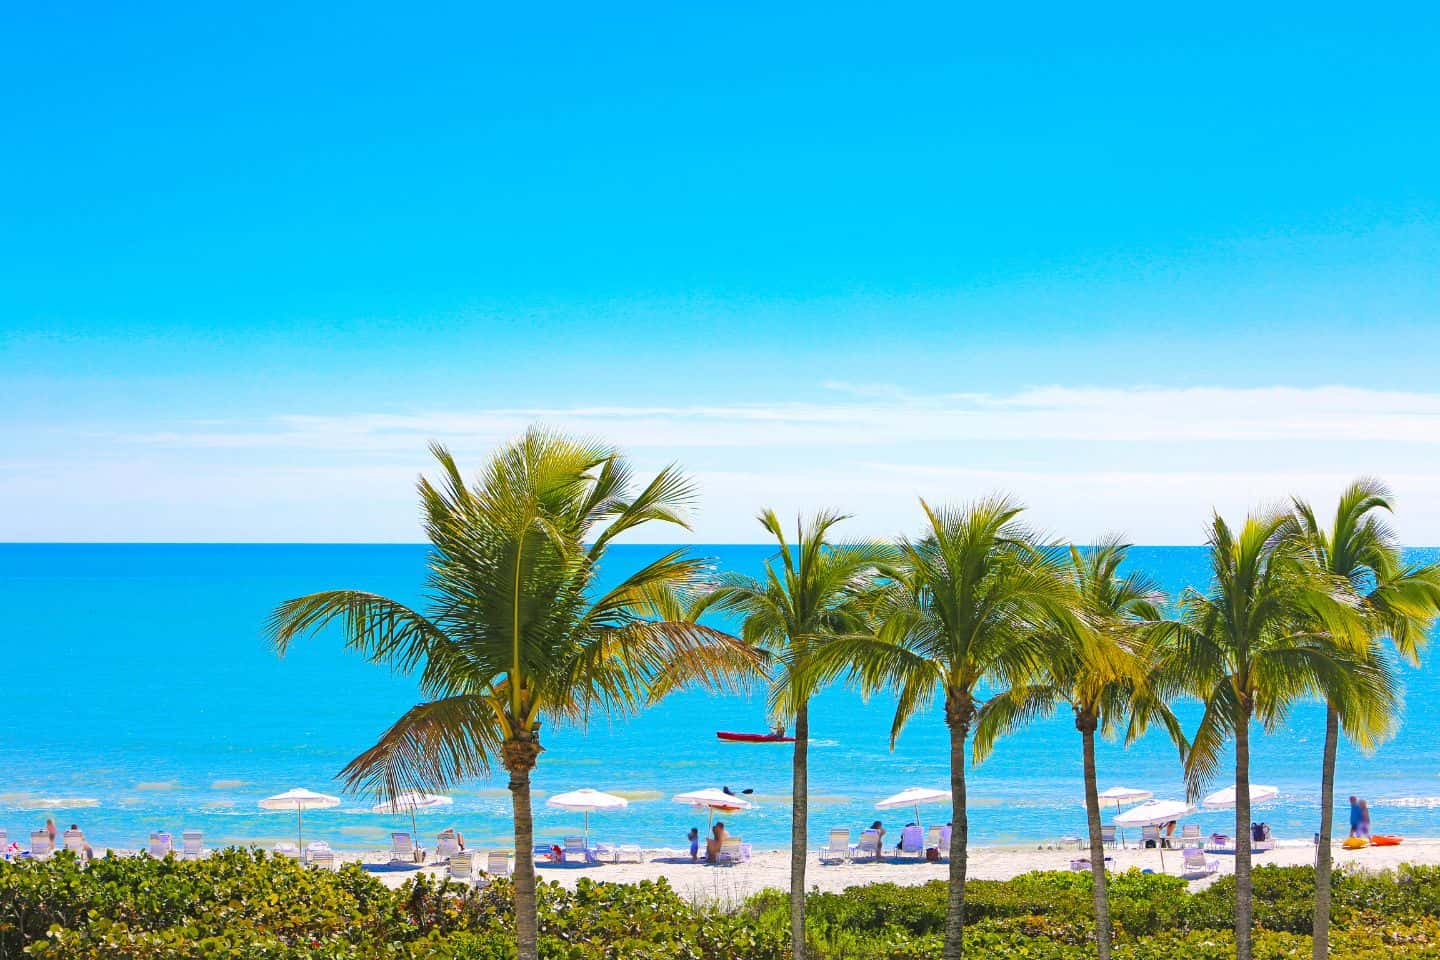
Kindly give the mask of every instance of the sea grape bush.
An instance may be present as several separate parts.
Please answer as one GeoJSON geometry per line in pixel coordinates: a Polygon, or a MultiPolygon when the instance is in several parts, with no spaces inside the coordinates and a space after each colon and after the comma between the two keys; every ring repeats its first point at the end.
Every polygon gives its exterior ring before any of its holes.
{"type": "MultiPolygon", "coordinates": [[[[63,960],[507,960],[514,957],[511,890],[503,880],[479,890],[421,876],[394,891],[353,865],[334,873],[307,869],[292,861],[232,848],[199,862],[108,857],[83,868],[65,854],[46,864],[0,864],[0,958],[63,960]]],[[[662,880],[625,885],[582,879],[574,892],[549,882],[540,886],[540,951],[549,960],[787,960],[788,910],[784,894],[763,892],[733,910],[708,909],[689,902],[662,880]]],[[[969,891],[966,956],[1012,960],[1079,960],[1093,956],[1089,873],[1031,873],[1006,882],[974,881],[969,891]]],[[[1227,878],[1194,895],[1179,878],[1130,872],[1112,876],[1110,892],[1117,933],[1115,960],[1216,960],[1233,955],[1234,884],[1227,878]]],[[[809,896],[808,938],[822,960],[922,960],[940,955],[946,885],[935,882],[917,887],[880,884],[809,896]]],[[[1390,960],[1396,956],[1440,958],[1440,867],[1405,867],[1387,874],[1340,873],[1336,876],[1334,955],[1339,960],[1390,960]]],[[[1257,959],[1307,958],[1314,874],[1307,868],[1262,868],[1255,871],[1257,959]]]]}

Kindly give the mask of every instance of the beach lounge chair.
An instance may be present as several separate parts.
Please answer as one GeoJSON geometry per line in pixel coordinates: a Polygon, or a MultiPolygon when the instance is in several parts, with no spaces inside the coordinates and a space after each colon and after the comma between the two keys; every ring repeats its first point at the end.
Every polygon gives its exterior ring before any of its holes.
{"type": "Polygon", "coordinates": [[[595,857],[586,845],[585,838],[580,836],[564,837],[561,859],[562,863],[577,862],[591,864],[597,862],[595,857]]]}
{"type": "Polygon", "coordinates": [[[491,851],[487,857],[486,873],[495,876],[506,877],[511,876],[510,853],[506,851],[491,851]]]}
{"type": "Polygon", "coordinates": [[[723,865],[736,865],[744,861],[745,857],[741,839],[737,837],[727,837],[722,843],[717,858],[717,863],[723,865]]]}
{"type": "Polygon", "coordinates": [[[1142,848],[1157,848],[1161,846],[1162,841],[1159,825],[1147,825],[1141,827],[1141,842],[1142,848]]]}
{"type": "Polygon", "coordinates": [[[171,854],[173,850],[171,834],[166,833],[152,832],[149,839],[148,853],[152,858],[161,859],[171,854]]]}
{"type": "Polygon", "coordinates": [[[828,843],[819,851],[819,859],[821,863],[838,863],[846,861],[850,858],[852,850],[849,830],[844,828],[835,828],[830,831],[828,843]]]}
{"type": "Polygon", "coordinates": [[[30,858],[34,860],[49,860],[54,854],[54,845],[48,833],[44,830],[31,832],[30,847],[30,858]]]}
{"type": "Polygon", "coordinates": [[[406,832],[393,832],[392,840],[391,862],[413,863],[417,861],[416,851],[410,834],[406,832]]]}
{"type": "MultiPolygon", "coordinates": [[[[1087,872],[1091,870],[1092,866],[1092,861],[1087,857],[1078,857],[1070,860],[1069,865],[1070,872],[1087,872]]],[[[1113,857],[1107,856],[1104,859],[1104,868],[1109,871],[1115,870],[1115,862],[1113,857]]]]}
{"type": "Polygon", "coordinates": [[[1183,853],[1182,873],[1186,876],[1208,876],[1219,871],[1219,859],[1212,857],[1207,857],[1204,851],[1198,847],[1186,847],[1183,853]]]}
{"type": "Polygon", "coordinates": [[[295,844],[287,842],[279,842],[274,845],[272,849],[273,855],[278,858],[283,857],[290,859],[299,860],[301,856],[301,852],[295,844]]]}
{"type": "Polygon", "coordinates": [[[87,851],[88,845],[85,840],[83,831],[77,830],[65,830],[62,839],[65,850],[74,854],[81,859],[86,859],[88,855],[87,851]]]}
{"type": "Polygon", "coordinates": [[[475,868],[475,856],[473,852],[460,851],[449,858],[447,866],[447,876],[452,879],[469,884],[475,884],[478,878],[478,872],[475,868]]]}
{"type": "Polygon", "coordinates": [[[1187,847],[1194,846],[1198,847],[1202,839],[1201,829],[1199,824],[1185,824],[1182,828],[1181,840],[1187,847]]]}
{"type": "Polygon", "coordinates": [[[881,858],[881,842],[880,835],[876,830],[867,829],[860,834],[858,848],[855,855],[856,859],[868,857],[877,860],[881,858]]]}
{"type": "Polygon", "coordinates": [[[326,841],[316,841],[306,846],[306,860],[312,867],[333,870],[337,868],[337,857],[326,841]]]}
{"type": "Polygon", "coordinates": [[[1117,828],[1113,825],[1102,825],[1101,830],[1101,839],[1103,847],[1108,847],[1113,849],[1117,843],[1117,828]]]}
{"type": "Polygon", "coordinates": [[[437,835],[434,856],[437,861],[446,860],[461,852],[460,846],[454,830],[448,829],[437,835]]]}
{"type": "Polygon", "coordinates": [[[937,825],[927,829],[924,845],[925,849],[936,849],[943,858],[946,854],[943,844],[943,828],[937,825]]]}
{"type": "Polygon", "coordinates": [[[179,859],[188,860],[199,860],[204,856],[203,835],[202,831],[189,830],[182,832],[182,849],[179,859]]]}
{"type": "Polygon", "coordinates": [[[614,862],[618,863],[625,862],[633,857],[633,862],[638,863],[644,863],[644,854],[642,848],[636,844],[621,844],[616,849],[615,858],[614,862]]]}
{"type": "Polygon", "coordinates": [[[910,824],[903,828],[894,852],[897,858],[902,857],[920,859],[924,857],[924,838],[922,830],[918,824],[910,824]]]}

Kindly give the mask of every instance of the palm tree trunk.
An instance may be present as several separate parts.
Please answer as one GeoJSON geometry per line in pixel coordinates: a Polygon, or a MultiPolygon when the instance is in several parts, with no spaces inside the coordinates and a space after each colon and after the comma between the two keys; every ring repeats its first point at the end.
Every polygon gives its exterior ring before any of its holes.
{"type": "Polygon", "coordinates": [[[792,776],[792,816],[790,906],[792,953],[793,960],[806,960],[805,929],[805,879],[807,848],[808,795],[808,701],[800,706],[796,714],[794,732],[795,737],[792,776]]]}
{"type": "Polygon", "coordinates": [[[1334,803],[1334,782],[1338,745],[1339,719],[1337,711],[1327,705],[1326,728],[1322,769],[1320,830],[1317,844],[1315,875],[1316,895],[1312,947],[1312,960],[1327,960],[1329,949],[1329,932],[1331,905],[1332,840],[1334,803]]]}
{"type": "Polygon", "coordinates": [[[1092,876],[1098,960],[1110,960],[1111,936],[1104,854],[1095,757],[1095,743],[1096,721],[1093,717],[1077,716],[1076,724],[1082,734],[1083,752],[1083,771],[1092,876]]]}
{"type": "Polygon", "coordinates": [[[509,787],[512,797],[515,850],[515,865],[513,873],[513,896],[517,946],[517,960],[538,960],[538,926],[533,845],[533,814],[531,804],[530,776],[541,749],[537,738],[532,735],[524,739],[508,739],[502,746],[504,765],[510,774],[509,787]]]}
{"type": "Polygon", "coordinates": [[[946,720],[949,727],[952,801],[952,830],[949,853],[949,885],[943,949],[943,960],[960,960],[963,954],[963,945],[968,832],[968,817],[966,805],[965,750],[970,720],[973,714],[973,706],[968,696],[947,696],[946,720]]]}
{"type": "Polygon", "coordinates": [[[1251,877],[1252,851],[1250,827],[1251,810],[1249,772],[1249,729],[1250,711],[1243,707],[1236,728],[1235,753],[1236,822],[1236,847],[1235,862],[1236,896],[1235,931],[1237,960],[1252,960],[1252,881],[1251,877]]]}

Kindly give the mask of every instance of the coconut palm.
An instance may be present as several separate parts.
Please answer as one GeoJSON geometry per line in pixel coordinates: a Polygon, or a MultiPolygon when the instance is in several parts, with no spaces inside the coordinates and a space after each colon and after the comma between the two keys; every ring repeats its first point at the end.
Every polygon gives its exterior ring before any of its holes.
{"type": "Polygon", "coordinates": [[[339,773],[348,786],[392,799],[406,790],[434,790],[487,773],[496,759],[509,774],[516,850],[514,896],[518,957],[536,959],[536,911],[530,778],[540,753],[543,722],[584,723],[592,713],[634,711],[656,692],[693,680],[718,689],[759,662],[737,638],[690,622],[657,618],[654,612],[676,606],[675,595],[695,590],[705,569],[679,551],[665,554],[606,590],[597,579],[613,538],[650,521],[680,524],[692,487],[678,470],[667,467],[636,493],[630,469],[615,449],[533,429],[495,452],[473,486],[468,486],[447,450],[431,447],[442,469],[438,481],[419,481],[425,531],[431,545],[425,605],[421,610],[360,590],[332,590],[286,601],[273,613],[268,634],[282,656],[296,638],[338,624],[348,647],[369,660],[417,677],[424,701],[411,709],[339,773]]]}
{"type": "Polygon", "coordinates": [[[1017,731],[1036,719],[1051,715],[1062,704],[1070,706],[1081,738],[1085,801],[1089,837],[1098,956],[1102,960],[1110,958],[1111,937],[1095,756],[1096,731],[1112,739],[1125,729],[1127,744],[1142,735],[1152,721],[1160,723],[1183,752],[1187,745],[1180,724],[1164,700],[1164,685],[1154,681],[1158,664],[1144,631],[1160,620],[1161,591],[1152,579],[1137,571],[1120,574],[1130,546],[1111,537],[1084,551],[1071,547],[1069,571],[1079,609],[1069,623],[1080,630],[1057,629],[1037,673],[991,697],[978,712],[973,751],[975,763],[982,762],[1000,737],[1017,731]]]}
{"type": "Polygon", "coordinates": [[[1316,576],[1287,532],[1290,522],[1285,512],[1273,511],[1249,516],[1237,531],[1216,514],[1207,535],[1212,580],[1206,590],[1186,589],[1179,601],[1179,617],[1161,630],[1166,641],[1165,665],[1203,704],[1203,714],[1185,759],[1184,772],[1190,797],[1198,796],[1220,768],[1225,747],[1233,741],[1234,755],[1236,853],[1235,858],[1236,898],[1235,931],[1237,959],[1250,960],[1252,949],[1251,808],[1249,790],[1251,723],[1257,721],[1270,730],[1281,722],[1292,704],[1307,695],[1349,696],[1357,683],[1352,674],[1383,687],[1370,664],[1351,654],[1358,628],[1348,588],[1331,578],[1316,576]]]}
{"type": "MultiPolygon", "coordinates": [[[[1389,637],[1398,653],[1414,665],[1440,607],[1440,568],[1435,565],[1405,565],[1397,538],[1379,514],[1392,512],[1391,493],[1380,481],[1366,478],[1354,482],[1340,497],[1330,529],[1323,528],[1308,502],[1294,500],[1295,535],[1315,573],[1341,579],[1360,599],[1365,625],[1365,646],[1357,652],[1370,657],[1381,671],[1387,669],[1380,642],[1389,637]]],[[[1320,832],[1316,866],[1316,897],[1312,949],[1314,960],[1328,957],[1330,920],[1334,781],[1340,728],[1362,749],[1372,749],[1392,728],[1397,715],[1385,698],[1361,687],[1353,693],[1371,695],[1327,698],[1324,748],[1322,767],[1320,832]]]]}
{"type": "Polygon", "coordinates": [[[1019,683],[1038,671],[1045,658],[1045,634],[1051,624],[1071,619],[1074,602],[1064,551],[1046,545],[1018,519],[1024,508],[998,495],[957,509],[933,508],[922,500],[928,528],[920,539],[902,539],[894,580],[879,593],[872,612],[880,626],[874,636],[850,636],[833,639],[811,660],[825,677],[847,672],[862,692],[893,691],[898,701],[891,729],[892,746],[907,721],[943,695],[944,719],[949,732],[953,822],[949,854],[949,887],[943,956],[949,960],[960,957],[963,947],[968,818],[966,808],[966,745],[978,712],[977,688],[982,682],[1019,683]]]}
{"type": "Polygon", "coordinates": [[[836,637],[864,633],[867,629],[862,604],[882,567],[893,559],[894,549],[879,543],[832,544],[829,531],[847,517],[829,512],[818,513],[805,522],[797,519],[795,544],[788,543],[783,526],[773,511],[765,510],[758,519],[777,544],[777,554],[766,562],[763,579],[728,574],[722,578],[720,587],[706,599],[707,607],[743,616],[742,639],[763,651],[777,668],[772,678],[771,705],[778,717],[793,720],[795,738],[792,766],[792,822],[790,887],[792,950],[795,960],[803,960],[805,953],[805,873],[807,849],[809,702],[818,689],[807,669],[811,653],[836,637]]]}

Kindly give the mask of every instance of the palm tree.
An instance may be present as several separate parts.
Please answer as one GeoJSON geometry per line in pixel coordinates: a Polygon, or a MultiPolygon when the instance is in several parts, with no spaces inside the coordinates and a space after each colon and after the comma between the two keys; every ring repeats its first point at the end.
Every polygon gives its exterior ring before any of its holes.
{"type": "MultiPolygon", "coordinates": [[[[1387,667],[1377,645],[1388,636],[1399,654],[1415,665],[1440,606],[1440,565],[1405,565],[1397,538],[1378,513],[1392,511],[1391,492],[1379,481],[1366,478],[1355,481],[1340,497],[1330,530],[1323,529],[1309,503],[1295,499],[1295,534],[1316,574],[1341,579],[1360,599],[1367,644],[1358,653],[1370,656],[1383,671],[1387,667]]],[[[1320,833],[1316,865],[1316,899],[1312,947],[1313,960],[1324,960],[1328,956],[1331,891],[1334,783],[1339,733],[1342,725],[1353,743],[1370,750],[1391,730],[1396,714],[1387,700],[1361,688],[1356,693],[1371,693],[1370,697],[1327,698],[1325,739],[1322,766],[1320,833]]]]}
{"type": "Polygon", "coordinates": [[[1163,699],[1164,687],[1152,680],[1158,666],[1144,629],[1160,620],[1161,593],[1154,581],[1140,572],[1119,573],[1130,546],[1111,537],[1084,551],[1071,547],[1069,570],[1079,608],[1070,624],[1081,628],[1073,633],[1060,624],[1037,674],[991,697],[978,712],[973,752],[975,763],[983,762],[999,737],[1019,730],[1035,719],[1052,714],[1061,703],[1072,708],[1076,730],[1081,734],[1085,801],[1089,836],[1098,955],[1101,960],[1110,960],[1111,937],[1095,755],[1096,731],[1113,739],[1125,724],[1127,744],[1142,735],[1152,720],[1161,723],[1184,754],[1186,743],[1180,724],[1163,699]]]}
{"type": "Polygon", "coordinates": [[[834,638],[811,661],[825,677],[847,672],[865,694],[891,689],[898,699],[891,730],[892,745],[908,720],[943,694],[944,718],[949,731],[953,829],[949,852],[949,887],[943,956],[948,960],[960,958],[963,946],[968,819],[966,810],[965,747],[978,711],[977,688],[982,682],[1018,683],[1035,674],[1044,661],[1048,624],[1069,620],[1074,603],[1064,552],[1046,545],[1018,519],[1023,507],[1000,495],[956,509],[935,509],[921,500],[929,528],[919,540],[902,539],[894,580],[879,593],[872,612],[880,626],[875,635],[834,638]]]}
{"type": "Polygon", "coordinates": [[[777,544],[777,555],[766,562],[764,579],[733,575],[724,577],[719,588],[705,600],[709,607],[743,615],[742,639],[765,653],[778,668],[772,681],[771,702],[777,716],[793,720],[795,740],[792,765],[791,914],[792,953],[795,960],[805,960],[805,873],[807,848],[809,701],[819,689],[807,670],[810,654],[835,637],[865,633],[867,628],[861,605],[882,568],[893,559],[894,550],[883,544],[864,543],[837,545],[830,542],[830,530],[847,517],[834,513],[820,512],[805,522],[797,519],[793,549],[775,512],[766,509],[758,519],[777,544]]]}
{"type": "Polygon", "coordinates": [[[1198,796],[1220,767],[1224,746],[1234,740],[1236,860],[1236,898],[1235,931],[1237,960],[1250,960],[1252,949],[1251,811],[1250,798],[1250,727],[1254,720],[1273,730],[1295,701],[1309,694],[1344,696],[1358,683],[1351,674],[1376,682],[1373,668],[1350,654],[1357,629],[1348,589],[1334,580],[1315,576],[1287,531],[1290,519],[1281,511],[1249,516],[1237,532],[1216,514],[1208,532],[1212,583],[1205,592],[1188,588],[1179,600],[1179,619],[1165,625],[1167,667],[1205,706],[1183,767],[1190,796],[1198,796]]]}
{"type": "Polygon", "coordinates": [[[349,787],[391,798],[407,790],[433,790],[485,774],[496,758],[509,774],[516,850],[514,894],[518,956],[524,960],[538,957],[530,777],[542,750],[541,727],[548,720],[582,725],[593,712],[634,711],[656,692],[694,679],[714,689],[728,686],[732,677],[758,666],[757,657],[733,636],[688,622],[655,618],[654,614],[698,586],[705,568],[679,551],[666,554],[604,591],[598,573],[613,538],[650,521],[680,524],[692,487],[675,468],[666,468],[635,494],[629,467],[615,449],[533,429],[495,452],[473,487],[467,485],[447,450],[431,446],[443,472],[439,481],[419,480],[425,531],[431,545],[424,612],[384,597],[356,590],[332,590],[289,600],[276,608],[268,633],[281,656],[296,638],[338,623],[348,647],[369,660],[417,677],[424,701],[411,709],[339,773],[349,787]]]}

